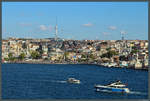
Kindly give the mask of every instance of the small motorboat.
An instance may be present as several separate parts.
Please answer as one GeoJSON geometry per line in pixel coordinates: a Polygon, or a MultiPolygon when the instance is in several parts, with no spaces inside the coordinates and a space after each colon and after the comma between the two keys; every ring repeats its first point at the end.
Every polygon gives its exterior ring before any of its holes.
{"type": "Polygon", "coordinates": [[[106,85],[95,85],[96,91],[102,91],[107,92],[111,92],[124,93],[129,93],[130,91],[127,87],[126,89],[126,85],[122,83],[120,82],[122,81],[116,81],[116,82],[106,85]]]}
{"type": "Polygon", "coordinates": [[[80,82],[81,81],[74,78],[68,78],[67,82],[70,83],[79,84],[80,82]]]}

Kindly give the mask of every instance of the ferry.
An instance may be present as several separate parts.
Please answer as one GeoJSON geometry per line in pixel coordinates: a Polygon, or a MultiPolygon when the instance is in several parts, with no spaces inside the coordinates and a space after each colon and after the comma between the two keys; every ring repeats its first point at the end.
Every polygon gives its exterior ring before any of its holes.
{"type": "Polygon", "coordinates": [[[74,78],[68,78],[67,82],[69,83],[80,84],[80,80],[78,80],[74,78]]]}
{"type": "Polygon", "coordinates": [[[122,83],[120,82],[122,81],[116,81],[116,82],[106,85],[95,85],[96,91],[109,92],[123,93],[129,93],[130,91],[127,87],[126,89],[126,85],[122,83]]]}

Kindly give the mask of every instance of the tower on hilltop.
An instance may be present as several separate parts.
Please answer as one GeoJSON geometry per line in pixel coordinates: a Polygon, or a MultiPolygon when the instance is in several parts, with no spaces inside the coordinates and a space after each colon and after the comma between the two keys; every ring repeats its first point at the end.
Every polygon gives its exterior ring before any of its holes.
{"type": "Polygon", "coordinates": [[[56,16],[56,20],[55,33],[55,41],[57,41],[58,35],[58,27],[57,22],[57,18],[56,16]]]}

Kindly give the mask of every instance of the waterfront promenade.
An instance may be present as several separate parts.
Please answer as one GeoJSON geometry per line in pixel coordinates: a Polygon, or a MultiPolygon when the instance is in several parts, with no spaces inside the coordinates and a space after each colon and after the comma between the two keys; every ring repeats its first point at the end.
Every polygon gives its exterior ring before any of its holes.
{"type": "Polygon", "coordinates": [[[6,62],[3,64],[75,64],[88,65],[96,65],[101,67],[112,68],[121,68],[119,69],[124,68],[130,69],[141,70],[148,70],[149,67],[137,68],[129,66],[131,67],[128,67],[114,66],[107,66],[100,63],[94,63],[80,62],[81,63],[77,62],[64,62],[66,61],[62,62],[59,62],[55,63],[57,62],[43,61],[18,61],[16,62],[6,62]]]}

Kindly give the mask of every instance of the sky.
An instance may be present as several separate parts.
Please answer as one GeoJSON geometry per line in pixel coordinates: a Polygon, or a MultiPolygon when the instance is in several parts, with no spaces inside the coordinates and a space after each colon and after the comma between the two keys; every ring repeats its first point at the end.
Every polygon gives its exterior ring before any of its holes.
{"type": "Polygon", "coordinates": [[[120,40],[122,35],[123,35],[125,39],[132,40],[138,39],[141,40],[148,40],[148,2],[2,2],[2,38],[14,37],[19,38],[55,38],[55,26],[57,22],[58,27],[58,37],[66,39],[85,40],[85,39],[90,40],[120,40]],[[56,20],[57,17],[57,21],[56,20]]]}

